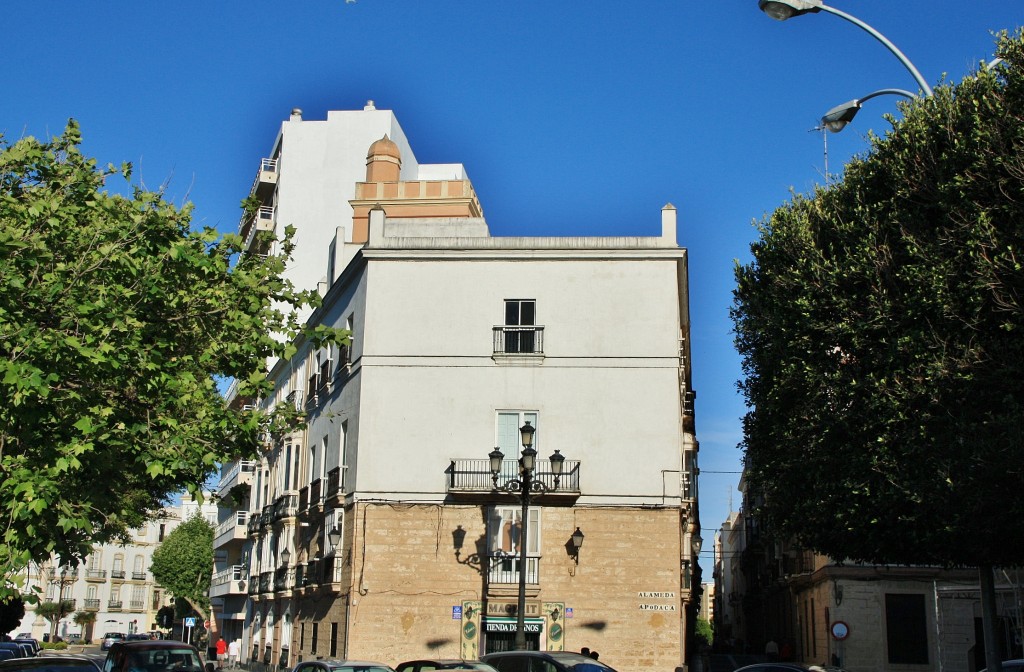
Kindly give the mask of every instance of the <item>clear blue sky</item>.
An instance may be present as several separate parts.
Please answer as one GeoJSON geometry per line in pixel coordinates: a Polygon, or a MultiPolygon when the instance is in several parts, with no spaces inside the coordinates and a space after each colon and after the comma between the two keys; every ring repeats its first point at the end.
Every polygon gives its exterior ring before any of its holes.
{"type": "MultiPolygon", "coordinates": [[[[811,130],[828,107],[882,88],[916,89],[913,78],[883,46],[849,22],[823,12],[777,23],[758,11],[756,0],[527,1],[498,3],[481,0],[255,0],[103,1],[38,0],[5,6],[4,74],[0,100],[0,131],[9,139],[57,134],[71,116],[82,124],[86,151],[105,162],[130,161],[150,189],[165,183],[172,200],[195,202],[195,221],[232,232],[257,166],[292,107],[301,107],[307,119],[324,119],[328,109],[360,109],[368,99],[396,112],[421,163],[464,163],[495,235],[657,235],[660,209],[668,201],[679,207],[679,243],[689,249],[698,438],[701,443],[701,516],[706,540],[703,565],[709,570],[713,531],[736,507],[743,403],[735,388],[741,373],[729,322],[734,260],[748,260],[753,221],[824,179],[823,135],[811,130]]],[[[832,4],[884,32],[916,65],[929,83],[958,79],[993,54],[992,32],[1024,24],[1023,0],[832,0],[832,4]]],[[[830,172],[866,146],[865,133],[887,129],[883,113],[897,113],[893,96],[868,101],[850,128],[828,138],[830,172]]]]}

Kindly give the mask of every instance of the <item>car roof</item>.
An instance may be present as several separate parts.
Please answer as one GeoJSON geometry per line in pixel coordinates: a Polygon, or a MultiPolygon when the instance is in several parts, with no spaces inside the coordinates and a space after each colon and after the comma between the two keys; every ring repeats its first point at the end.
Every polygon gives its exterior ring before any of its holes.
{"type": "Polygon", "coordinates": [[[322,664],[331,667],[375,667],[391,669],[386,663],[371,661],[355,660],[333,659],[323,659],[314,661],[305,661],[305,663],[316,664],[322,664]]]}
{"type": "Polygon", "coordinates": [[[62,654],[58,656],[49,656],[15,659],[0,662],[0,670],[6,671],[23,670],[32,670],[36,672],[66,672],[68,668],[80,670],[101,670],[101,664],[97,661],[84,656],[62,654]]]}
{"type": "Polygon", "coordinates": [[[123,640],[115,643],[111,646],[111,650],[144,650],[167,649],[178,649],[185,648],[198,651],[193,646],[184,642],[169,640],[150,640],[123,640]]]}

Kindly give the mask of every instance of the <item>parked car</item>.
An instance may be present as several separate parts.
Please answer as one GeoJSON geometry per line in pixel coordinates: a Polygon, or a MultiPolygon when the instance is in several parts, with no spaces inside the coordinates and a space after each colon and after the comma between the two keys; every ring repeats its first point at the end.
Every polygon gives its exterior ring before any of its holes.
{"type": "Polygon", "coordinates": [[[291,672],[396,672],[391,667],[384,663],[351,660],[329,659],[327,660],[306,661],[298,663],[291,672]]]}
{"type": "Polygon", "coordinates": [[[615,670],[606,664],[584,654],[565,651],[508,651],[489,654],[482,656],[481,660],[493,666],[500,672],[615,672],[615,670]]]}
{"type": "Polygon", "coordinates": [[[115,632],[109,632],[104,634],[100,650],[105,651],[109,650],[114,643],[119,641],[123,641],[126,637],[125,633],[115,632]]]}
{"type": "MultiPolygon", "coordinates": [[[[1012,659],[1001,662],[1001,668],[1003,672],[1024,672],[1024,659],[1012,659]]],[[[985,668],[979,672],[987,672],[987,668],[985,668]]]]}
{"type": "Polygon", "coordinates": [[[198,651],[194,646],[181,642],[165,640],[158,641],[146,640],[118,641],[111,645],[102,668],[103,672],[203,672],[204,666],[198,651]]]}
{"type": "Polygon", "coordinates": [[[11,657],[17,658],[28,657],[23,646],[14,642],[0,642],[0,650],[5,650],[11,652],[12,656],[11,657]]]}
{"type": "Polygon", "coordinates": [[[14,650],[6,649],[0,649],[0,661],[3,661],[13,659],[21,659],[22,657],[17,654],[14,650]]]}
{"type": "Polygon", "coordinates": [[[58,656],[45,656],[4,660],[0,660],[0,672],[100,672],[100,666],[98,662],[84,656],[62,654],[58,656]]]}
{"type": "Polygon", "coordinates": [[[403,662],[395,667],[396,672],[430,672],[436,670],[475,670],[479,672],[497,672],[494,667],[479,660],[451,659],[422,659],[403,662]]]}
{"type": "Polygon", "coordinates": [[[146,641],[150,640],[150,635],[143,633],[132,633],[125,636],[125,641],[146,641]]]}
{"type": "Polygon", "coordinates": [[[745,666],[737,669],[733,672],[841,672],[845,672],[842,668],[828,665],[818,665],[789,662],[765,662],[745,666]]]}

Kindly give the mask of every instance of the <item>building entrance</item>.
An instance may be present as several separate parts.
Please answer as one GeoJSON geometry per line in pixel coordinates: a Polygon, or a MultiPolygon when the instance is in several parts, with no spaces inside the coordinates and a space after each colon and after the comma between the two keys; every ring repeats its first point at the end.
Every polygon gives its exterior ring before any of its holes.
{"type": "MultiPolygon", "coordinates": [[[[490,653],[515,650],[516,619],[503,619],[489,618],[484,620],[484,653],[490,653]]],[[[540,619],[527,619],[525,625],[527,650],[541,650],[540,639],[544,622],[540,619]]]]}

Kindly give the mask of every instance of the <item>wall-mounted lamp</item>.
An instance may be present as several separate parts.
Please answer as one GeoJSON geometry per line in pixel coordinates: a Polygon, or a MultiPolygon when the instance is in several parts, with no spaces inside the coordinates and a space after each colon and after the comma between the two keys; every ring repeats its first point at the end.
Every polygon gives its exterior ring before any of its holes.
{"type": "Polygon", "coordinates": [[[553,610],[550,615],[553,622],[557,622],[561,615],[560,609],[556,606],[553,610]]]}
{"type": "Polygon", "coordinates": [[[280,554],[282,561],[285,566],[288,566],[291,558],[291,553],[286,547],[280,554]]]}
{"type": "Polygon", "coordinates": [[[476,612],[473,606],[466,606],[464,613],[464,617],[471,620],[476,612]]]}
{"type": "Polygon", "coordinates": [[[702,545],[702,539],[698,534],[694,534],[691,538],[691,549],[694,557],[699,556],[702,545]]]}
{"type": "Polygon", "coordinates": [[[328,534],[328,538],[333,547],[337,548],[340,543],[341,539],[341,532],[336,525],[328,534]]]}
{"type": "Polygon", "coordinates": [[[246,587],[246,583],[244,579],[239,579],[238,583],[237,583],[239,591],[244,591],[246,587]]]}
{"type": "Polygon", "coordinates": [[[578,526],[570,537],[570,542],[573,549],[573,554],[577,565],[578,564],[579,556],[579,552],[582,546],[585,536],[578,526]]]}
{"type": "Polygon", "coordinates": [[[837,581],[833,580],[833,595],[836,606],[841,605],[843,598],[843,588],[837,581]]]}

